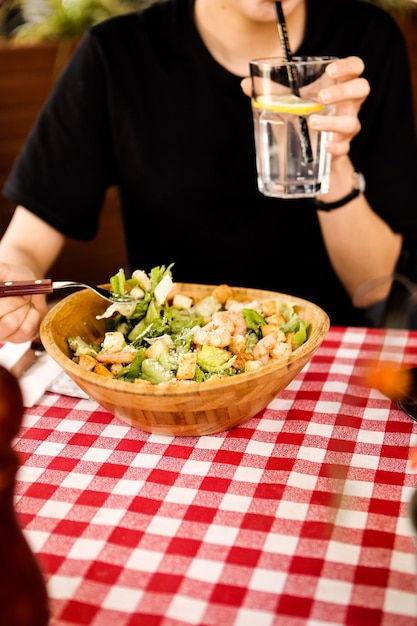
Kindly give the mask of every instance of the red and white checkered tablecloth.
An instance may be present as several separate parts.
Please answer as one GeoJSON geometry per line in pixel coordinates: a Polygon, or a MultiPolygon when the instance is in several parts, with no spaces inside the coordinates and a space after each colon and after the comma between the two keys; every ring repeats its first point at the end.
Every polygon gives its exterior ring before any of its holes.
{"type": "Polygon", "coordinates": [[[417,446],[417,425],[379,392],[361,387],[357,373],[363,359],[381,356],[408,365],[417,364],[417,332],[333,328],[312,360],[282,394],[264,412],[232,431],[198,438],[156,436],[127,426],[91,401],[47,393],[38,405],[25,411],[24,423],[14,445],[22,458],[16,488],[16,510],[24,532],[38,558],[47,581],[54,626],[227,626],[376,625],[415,626],[417,621],[416,552],[407,507],[417,479],[409,459],[410,446],[417,446]]]}

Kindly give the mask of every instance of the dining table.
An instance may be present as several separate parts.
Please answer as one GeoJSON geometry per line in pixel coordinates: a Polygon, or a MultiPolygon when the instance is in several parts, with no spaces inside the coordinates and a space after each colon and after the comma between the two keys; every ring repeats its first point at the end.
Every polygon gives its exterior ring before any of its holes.
{"type": "Polygon", "coordinates": [[[410,517],[410,501],[417,486],[417,465],[412,453],[417,447],[417,423],[381,392],[364,384],[363,371],[371,359],[395,361],[400,368],[417,365],[417,330],[332,326],[315,354],[291,383],[259,414],[231,430],[203,436],[175,437],[145,432],[122,421],[90,399],[49,390],[32,406],[25,408],[22,425],[12,443],[20,458],[13,501],[18,522],[39,564],[46,583],[53,626],[291,626],[347,625],[415,626],[417,622],[417,572],[416,533],[410,517]]]}

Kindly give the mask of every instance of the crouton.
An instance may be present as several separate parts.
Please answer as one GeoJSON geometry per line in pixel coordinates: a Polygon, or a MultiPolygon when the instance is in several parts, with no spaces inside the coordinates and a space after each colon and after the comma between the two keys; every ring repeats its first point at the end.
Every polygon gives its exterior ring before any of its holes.
{"type": "Polygon", "coordinates": [[[98,374],[104,376],[109,377],[113,377],[113,375],[110,371],[105,365],[101,363],[97,363],[93,371],[98,374]]]}
{"type": "Polygon", "coordinates": [[[244,336],[242,335],[235,335],[233,336],[232,336],[228,347],[231,353],[234,354],[239,354],[246,351],[246,340],[244,336]]]}
{"type": "Polygon", "coordinates": [[[245,370],[246,372],[246,364],[248,360],[253,360],[253,356],[246,352],[244,352],[239,354],[235,355],[235,359],[233,363],[233,367],[237,370],[245,370]]]}
{"type": "Polygon", "coordinates": [[[275,314],[279,312],[279,302],[278,300],[274,298],[269,298],[271,299],[265,299],[261,301],[262,310],[263,316],[268,317],[275,314]]]}
{"type": "Polygon", "coordinates": [[[180,355],[179,360],[179,364],[176,376],[177,380],[191,380],[194,378],[197,360],[197,352],[188,352],[180,355]]]}
{"type": "Polygon", "coordinates": [[[276,313],[266,317],[268,323],[273,323],[279,325],[285,323],[285,320],[284,316],[280,313],[276,313]]]}
{"type": "Polygon", "coordinates": [[[163,339],[157,339],[145,350],[145,354],[146,358],[151,358],[156,359],[163,353],[169,351],[168,347],[166,343],[163,339]]]}
{"type": "Polygon", "coordinates": [[[264,337],[269,334],[273,333],[277,336],[280,331],[279,326],[275,324],[266,324],[261,327],[262,336],[264,337]]]}
{"type": "Polygon", "coordinates": [[[224,284],[217,286],[212,292],[212,296],[215,297],[218,302],[222,304],[226,303],[228,300],[232,298],[233,294],[233,292],[231,288],[226,284],[224,284]]]}
{"type": "Polygon", "coordinates": [[[78,361],[78,365],[84,369],[88,371],[93,371],[98,362],[97,361],[93,356],[85,354],[81,354],[79,357],[78,361]]]}

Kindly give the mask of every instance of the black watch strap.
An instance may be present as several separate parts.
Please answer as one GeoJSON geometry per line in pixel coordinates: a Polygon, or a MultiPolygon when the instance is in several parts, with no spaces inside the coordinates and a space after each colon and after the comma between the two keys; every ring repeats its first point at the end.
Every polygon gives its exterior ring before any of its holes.
{"type": "Polygon", "coordinates": [[[313,198],[312,202],[318,210],[327,211],[331,211],[338,208],[342,207],[365,191],[365,180],[362,174],[355,172],[353,176],[353,188],[347,195],[340,199],[336,201],[332,202],[324,202],[317,199],[313,198]]]}

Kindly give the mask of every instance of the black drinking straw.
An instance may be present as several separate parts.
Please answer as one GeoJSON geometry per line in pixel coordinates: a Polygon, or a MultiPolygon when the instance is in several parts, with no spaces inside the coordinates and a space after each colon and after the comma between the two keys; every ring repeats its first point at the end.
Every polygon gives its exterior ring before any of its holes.
{"type": "MultiPolygon", "coordinates": [[[[274,3],[276,11],[277,23],[283,54],[287,62],[292,62],[292,55],[289,42],[285,19],[282,7],[282,3],[279,1],[274,3]]],[[[307,123],[305,118],[299,115],[299,119],[301,130],[301,134],[303,154],[305,161],[310,163],[313,162],[313,157],[309,133],[307,123]]],[[[298,96],[300,95],[298,85],[296,71],[295,67],[292,65],[288,65],[288,78],[290,87],[293,95],[298,96]]]]}

